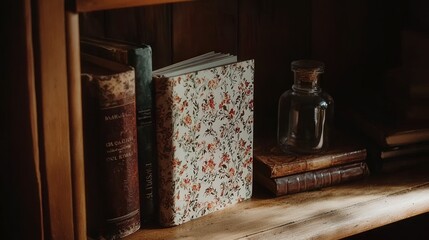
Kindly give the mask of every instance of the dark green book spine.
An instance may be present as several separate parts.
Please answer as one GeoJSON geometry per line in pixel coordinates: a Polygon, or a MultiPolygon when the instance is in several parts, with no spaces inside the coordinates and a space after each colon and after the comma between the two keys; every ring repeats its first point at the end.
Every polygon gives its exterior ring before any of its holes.
{"type": "Polygon", "coordinates": [[[153,103],[152,96],[153,92],[152,75],[152,51],[150,47],[146,45],[145,47],[129,50],[128,55],[129,64],[135,68],[136,76],[136,95],[137,117],[137,127],[139,170],[140,178],[141,219],[142,223],[151,223],[155,220],[154,183],[154,166],[156,160],[154,151],[155,147],[154,123],[153,118],[153,103]]]}

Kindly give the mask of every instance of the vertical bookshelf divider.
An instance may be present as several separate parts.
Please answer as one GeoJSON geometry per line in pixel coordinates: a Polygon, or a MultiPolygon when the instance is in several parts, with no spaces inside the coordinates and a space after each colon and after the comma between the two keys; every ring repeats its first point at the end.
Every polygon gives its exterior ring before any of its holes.
{"type": "Polygon", "coordinates": [[[86,239],[86,220],[85,187],[83,138],[82,105],[81,95],[80,58],[79,35],[79,17],[77,13],[66,11],[66,32],[67,54],[67,63],[69,107],[70,131],[71,164],[72,172],[73,209],[74,229],[75,239],[80,240],[86,239]]]}

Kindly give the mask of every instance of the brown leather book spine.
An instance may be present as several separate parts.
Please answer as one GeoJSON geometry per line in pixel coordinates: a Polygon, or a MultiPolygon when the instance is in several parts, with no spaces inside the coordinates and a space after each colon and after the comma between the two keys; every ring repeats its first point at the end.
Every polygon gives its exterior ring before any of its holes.
{"type": "Polygon", "coordinates": [[[138,175],[137,144],[136,110],[135,103],[134,76],[134,71],[129,71],[111,75],[98,76],[89,74],[90,85],[93,89],[93,94],[96,98],[95,121],[98,136],[93,147],[98,149],[96,159],[87,159],[84,161],[89,161],[93,160],[98,162],[98,169],[92,169],[92,173],[87,173],[87,175],[97,175],[100,189],[94,189],[99,193],[96,197],[101,209],[101,214],[103,217],[100,233],[104,238],[111,239],[116,239],[124,237],[138,230],[140,226],[139,182],[138,175]]]}
{"type": "Polygon", "coordinates": [[[358,162],[337,167],[333,167],[321,170],[314,171],[282,177],[269,179],[259,173],[255,176],[260,183],[266,187],[277,196],[279,196],[301,192],[318,189],[329,186],[331,186],[352,180],[361,178],[368,174],[369,172],[366,162],[358,162]]]}
{"type": "Polygon", "coordinates": [[[337,140],[335,145],[330,149],[324,153],[318,154],[296,155],[298,154],[287,154],[282,151],[275,144],[267,144],[268,147],[260,147],[260,149],[255,151],[255,170],[270,178],[275,178],[317,170],[343,165],[355,162],[361,162],[366,158],[367,152],[364,147],[360,147],[358,143],[347,140],[340,139],[342,140],[337,140]]]}
{"type": "Polygon", "coordinates": [[[100,129],[101,137],[100,141],[101,145],[101,150],[100,155],[103,162],[105,175],[104,178],[105,204],[106,236],[110,236],[114,238],[117,236],[122,237],[128,235],[138,229],[140,224],[139,205],[139,199],[138,168],[137,155],[135,103],[134,99],[128,99],[119,105],[103,108],[100,109],[100,129]]]}

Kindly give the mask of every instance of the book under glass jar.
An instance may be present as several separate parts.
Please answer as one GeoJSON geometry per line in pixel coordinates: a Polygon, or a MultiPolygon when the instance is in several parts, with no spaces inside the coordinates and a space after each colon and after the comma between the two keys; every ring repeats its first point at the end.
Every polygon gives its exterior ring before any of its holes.
{"type": "Polygon", "coordinates": [[[278,122],[277,137],[278,143],[282,150],[286,152],[305,153],[315,153],[323,151],[328,148],[334,110],[334,102],[331,96],[320,88],[320,77],[324,70],[324,63],[312,60],[298,60],[291,63],[291,68],[294,73],[294,83],[291,89],[283,93],[279,98],[278,113],[278,122]]]}

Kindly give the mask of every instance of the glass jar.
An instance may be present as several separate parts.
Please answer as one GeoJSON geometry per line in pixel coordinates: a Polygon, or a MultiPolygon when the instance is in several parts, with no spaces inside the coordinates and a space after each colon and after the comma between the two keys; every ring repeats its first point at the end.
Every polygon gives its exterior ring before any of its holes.
{"type": "Polygon", "coordinates": [[[278,143],[282,150],[286,152],[309,153],[315,153],[323,151],[328,148],[330,131],[333,119],[334,109],[334,102],[332,97],[321,89],[319,85],[320,76],[324,71],[324,63],[312,60],[298,60],[291,63],[291,68],[294,73],[294,83],[291,90],[285,92],[279,97],[278,114],[278,127],[277,131],[278,143]]]}

